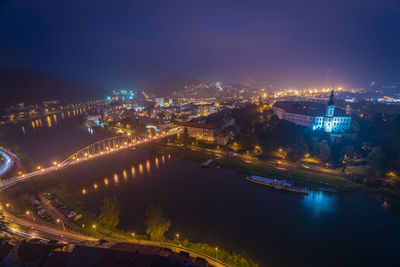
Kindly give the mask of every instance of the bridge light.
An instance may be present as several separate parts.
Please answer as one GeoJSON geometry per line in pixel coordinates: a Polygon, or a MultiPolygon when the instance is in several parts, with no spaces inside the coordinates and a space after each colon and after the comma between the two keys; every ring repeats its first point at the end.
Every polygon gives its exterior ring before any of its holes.
{"type": "Polygon", "coordinates": [[[37,169],[40,170],[41,168],[41,166],[38,166],[37,169]]]}
{"type": "Polygon", "coordinates": [[[57,165],[57,161],[54,161],[53,164],[56,165],[57,165]]]}

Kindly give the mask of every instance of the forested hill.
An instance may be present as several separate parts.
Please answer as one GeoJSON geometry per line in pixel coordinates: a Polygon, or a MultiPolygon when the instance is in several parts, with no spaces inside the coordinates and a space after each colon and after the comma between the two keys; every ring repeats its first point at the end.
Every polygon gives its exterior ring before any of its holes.
{"type": "Polygon", "coordinates": [[[38,71],[23,69],[0,68],[0,107],[4,107],[21,102],[27,102],[35,104],[47,100],[59,100],[64,103],[71,103],[94,99],[105,96],[107,92],[103,89],[90,85],[65,79],[57,76],[44,73],[38,71]]]}

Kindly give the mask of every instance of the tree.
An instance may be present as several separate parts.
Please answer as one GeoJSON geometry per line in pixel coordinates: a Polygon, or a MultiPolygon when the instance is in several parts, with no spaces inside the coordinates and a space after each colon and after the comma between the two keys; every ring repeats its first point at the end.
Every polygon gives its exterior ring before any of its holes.
{"type": "Polygon", "coordinates": [[[355,150],[353,146],[351,145],[347,145],[342,149],[341,153],[343,156],[343,158],[353,159],[355,155],[355,150]]]}
{"type": "Polygon", "coordinates": [[[376,146],[372,148],[368,155],[368,165],[373,173],[376,175],[378,175],[381,170],[382,170],[384,162],[384,156],[382,148],[380,146],[376,146]]]}
{"type": "Polygon", "coordinates": [[[319,153],[318,157],[323,161],[328,161],[329,158],[331,153],[331,150],[327,141],[323,140],[324,141],[321,141],[319,148],[319,153]]]}
{"type": "Polygon", "coordinates": [[[112,229],[113,229],[117,226],[119,222],[120,206],[117,198],[115,196],[113,197],[105,197],[104,199],[104,203],[100,214],[98,218],[101,224],[107,228],[112,229]]]}
{"type": "Polygon", "coordinates": [[[146,227],[147,225],[146,234],[150,235],[150,239],[156,241],[161,241],[164,235],[168,230],[171,224],[171,222],[167,215],[164,214],[160,206],[159,205],[155,206],[154,205],[150,205],[146,212],[147,219],[145,222],[146,227]]]}
{"type": "Polygon", "coordinates": [[[310,152],[315,156],[319,155],[318,154],[319,148],[320,143],[318,138],[316,137],[312,137],[310,143],[310,150],[311,150],[310,152]]]}
{"type": "Polygon", "coordinates": [[[293,148],[290,148],[287,155],[290,160],[293,161],[297,161],[303,158],[304,158],[304,156],[308,151],[308,147],[305,143],[301,142],[291,147],[293,148]]]}
{"type": "Polygon", "coordinates": [[[184,145],[188,145],[190,142],[190,138],[187,127],[185,127],[182,135],[182,141],[184,145]]]}

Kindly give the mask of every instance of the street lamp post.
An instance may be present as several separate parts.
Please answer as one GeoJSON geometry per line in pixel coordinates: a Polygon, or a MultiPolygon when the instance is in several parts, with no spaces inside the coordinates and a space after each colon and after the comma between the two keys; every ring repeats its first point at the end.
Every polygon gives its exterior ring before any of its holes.
{"type": "Polygon", "coordinates": [[[33,213],[28,210],[27,209],[26,214],[29,215],[29,213],[34,221],[35,219],[33,215],[33,213]]]}
{"type": "Polygon", "coordinates": [[[92,225],[92,226],[95,230],[96,236],[97,234],[97,229],[95,224],[92,225]]]}
{"type": "Polygon", "coordinates": [[[217,260],[218,247],[215,247],[216,255],[215,259],[216,258],[217,260]]]}
{"type": "Polygon", "coordinates": [[[179,241],[180,236],[179,233],[177,234],[176,235],[178,243],[179,246],[180,244],[180,239],[179,241]]]}
{"type": "Polygon", "coordinates": [[[11,203],[7,203],[6,205],[7,209],[9,207],[11,207],[11,209],[14,215],[15,213],[12,205],[9,204],[11,203]]]}
{"type": "Polygon", "coordinates": [[[132,234],[131,233],[133,240],[135,240],[135,233],[133,231],[132,234]]]}
{"type": "Polygon", "coordinates": [[[60,223],[60,221],[63,228],[64,232],[66,229],[62,219],[57,219],[57,223],[60,223]]]}

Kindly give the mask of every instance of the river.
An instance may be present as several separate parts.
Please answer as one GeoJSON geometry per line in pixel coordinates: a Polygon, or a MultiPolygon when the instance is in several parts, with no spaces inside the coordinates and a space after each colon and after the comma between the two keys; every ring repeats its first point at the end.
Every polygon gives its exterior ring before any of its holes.
{"type": "MultiPolygon", "coordinates": [[[[342,195],[313,191],[307,196],[290,193],[284,193],[248,183],[244,174],[228,169],[212,167],[206,170],[198,163],[165,155],[152,154],[145,148],[132,151],[126,151],[66,169],[57,174],[59,181],[68,180],[68,190],[92,212],[99,214],[104,197],[109,196],[116,196],[120,202],[121,210],[119,228],[144,234],[145,209],[151,204],[160,204],[173,223],[167,235],[172,239],[178,232],[182,239],[205,243],[241,253],[264,266],[348,266],[399,265],[400,213],[382,207],[379,202],[365,198],[358,193],[342,195]]],[[[49,162],[69,154],[75,149],[101,137],[88,131],[78,120],[65,120],[53,127],[44,127],[12,137],[36,162],[49,162]]]]}

